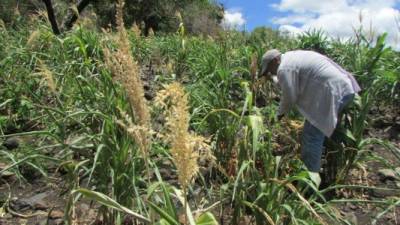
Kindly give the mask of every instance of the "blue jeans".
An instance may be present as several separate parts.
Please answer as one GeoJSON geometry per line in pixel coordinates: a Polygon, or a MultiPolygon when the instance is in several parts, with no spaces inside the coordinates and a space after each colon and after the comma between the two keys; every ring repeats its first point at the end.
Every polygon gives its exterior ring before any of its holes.
{"type": "MultiPolygon", "coordinates": [[[[306,120],[304,125],[302,137],[302,141],[301,158],[304,163],[309,171],[314,172],[319,172],[321,165],[321,160],[323,145],[325,139],[325,135],[321,131],[306,120]]],[[[353,99],[355,94],[350,94],[343,97],[340,102],[339,107],[339,114],[353,99]]]]}

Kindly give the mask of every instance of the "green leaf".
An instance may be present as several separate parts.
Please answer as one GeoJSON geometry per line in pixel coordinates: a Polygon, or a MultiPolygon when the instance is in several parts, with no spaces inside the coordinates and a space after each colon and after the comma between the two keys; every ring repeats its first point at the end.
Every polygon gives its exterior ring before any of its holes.
{"type": "Polygon", "coordinates": [[[263,129],[263,121],[261,116],[254,115],[250,115],[248,118],[248,122],[250,127],[252,131],[252,143],[253,157],[253,161],[257,160],[256,159],[256,153],[259,147],[259,138],[261,133],[263,129]]]}
{"type": "Polygon", "coordinates": [[[151,208],[157,212],[160,216],[160,217],[164,219],[171,224],[175,225],[179,225],[179,222],[172,217],[165,211],[153,203],[149,201],[147,202],[151,208]]]}
{"type": "MultiPolygon", "coordinates": [[[[253,94],[250,89],[249,84],[249,83],[244,81],[240,83],[242,84],[241,85],[244,90],[246,94],[245,101],[245,105],[243,106],[247,107],[248,112],[252,111],[253,101],[252,103],[253,98],[253,94]]],[[[244,112],[246,109],[245,107],[243,110],[244,112]]]]}
{"type": "Polygon", "coordinates": [[[157,177],[160,183],[161,187],[163,191],[165,203],[165,206],[170,216],[177,218],[177,214],[174,206],[171,199],[170,195],[170,191],[162,180],[162,178],[157,167],[155,166],[154,165],[154,170],[157,177]]]}
{"type": "Polygon", "coordinates": [[[309,177],[314,183],[316,187],[320,187],[319,186],[321,182],[321,179],[319,173],[308,171],[309,175],[309,177]]]}
{"type": "Polygon", "coordinates": [[[196,225],[218,225],[218,223],[213,214],[209,212],[206,212],[196,219],[196,225]]]}
{"type": "Polygon", "coordinates": [[[175,208],[172,202],[172,200],[170,196],[170,189],[162,180],[162,178],[157,167],[158,166],[154,166],[154,171],[159,182],[157,182],[151,185],[147,188],[147,192],[148,199],[151,197],[158,187],[161,187],[164,197],[164,208],[171,217],[176,218],[177,216],[175,208]]]}
{"type": "Polygon", "coordinates": [[[7,99],[7,100],[1,103],[0,104],[0,108],[1,108],[7,104],[13,101],[13,99],[7,99]]]}
{"type": "Polygon", "coordinates": [[[356,142],[356,139],[353,134],[349,129],[346,129],[345,132],[346,137],[355,142],[356,142]]]}
{"type": "Polygon", "coordinates": [[[188,221],[187,221],[189,225],[196,225],[195,222],[193,215],[190,208],[189,204],[185,204],[186,198],[186,196],[184,196],[182,190],[178,189],[174,187],[173,188],[174,192],[176,196],[181,203],[182,205],[186,205],[186,207],[185,211],[188,221]]]}
{"type": "Polygon", "coordinates": [[[171,225],[169,222],[164,219],[162,219],[155,224],[157,225],[171,225]]]}
{"type": "Polygon", "coordinates": [[[232,195],[232,201],[236,200],[235,199],[235,195],[236,195],[237,188],[239,185],[240,179],[246,169],[250,166],[250,162],[248,161],[244,161],[241,166],[237,175],[236,178],[234,185],[234,187],[232,195]]]}
{"type": "Polygon", "coordinates": [[[100,154],[102,150],[102,149],[106,147],[104,144],[101,144],[97,146],[95,156],[94,158],[92,167],[90,171],[89,177],[87,183],[88,187],[89,186],[92,176],[96,167],[97,162],[100,154]]]}
{"type": "Polygon", "coordinates": [[[74,190],[73,189],[72,194],[80,193],[84,196],[88,198],[96,201],[103,205],[120,211],[130,215],[144,222],[150,223],[151,221],[147,218],[139,214],[134,212],[127,208],[121,205],[113,199],[102,193],[82,188],[78,189],[74,190]]]}

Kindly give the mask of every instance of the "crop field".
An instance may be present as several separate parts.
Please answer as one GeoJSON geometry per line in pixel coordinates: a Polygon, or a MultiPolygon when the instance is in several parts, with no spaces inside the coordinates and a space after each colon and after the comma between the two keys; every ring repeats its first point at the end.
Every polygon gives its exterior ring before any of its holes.
{"type": "Polygon", "coordinates": [[[0,224],[157,224],[161,225],[286,224],[400,224],[400,53],[386,45],[386,34],[370,39],[362,29],[356,30],[354,38],[347,40],[328,39],[322,31],[311,31],[294,38],[274,32],[248,33],[236,31],[222,31],[212,36],[188,34],[182,18],[176,32],[164,34],[151,31],[145,36],[137,25],[124,26],[121,4],[116,10],[116,28],[108,30],[95,28],[87,21],[76,24],[72,30],[59,35],[54,35],[45,13],[39,13],[29,20],[9,26],[0,20],[0,224]],[[321,186],[317,187],[315,179],[306,171],[300,158],[301,136],[304,119],[295,109],[280,121],[276,119],[280,93],[277,87],[256,77],[264,51],[278,47],[282,52],[298,49],[313,49],[328,56],[355,76],[362,90],[345,112],[333,137],[325,141],[321,186]]]}

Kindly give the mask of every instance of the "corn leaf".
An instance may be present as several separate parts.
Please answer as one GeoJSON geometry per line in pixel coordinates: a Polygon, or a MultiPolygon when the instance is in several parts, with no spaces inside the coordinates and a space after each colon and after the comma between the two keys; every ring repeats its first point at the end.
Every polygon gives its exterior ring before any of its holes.
{"type": "Polygon", "coordinates": [[[203,214],[197,218],[195,222],[196,222],[196,225],[218,225],[218,223],[213,214],[209,212],[207,212],[203,214]]]}
{"type": "Polygon", "coordinates": [[[81,193],[84,196],[88,198],[96,201],[103,205],[120,211],[130,215],[144,222],[150,223],[149,219],[139,214],[134,212],[127,208],[121,205],[113,199],[102,193],[82,188],[78,188],[80,189],[73,190],[72,193],[73,194],[81,193]]]}

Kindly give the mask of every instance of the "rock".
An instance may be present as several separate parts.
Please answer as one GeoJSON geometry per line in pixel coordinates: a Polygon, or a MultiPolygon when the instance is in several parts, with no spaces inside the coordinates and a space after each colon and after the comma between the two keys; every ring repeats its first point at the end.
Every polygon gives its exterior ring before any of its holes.
{"type": "Polygon", "coordinates": [[[41,221],[36,223],[35,225],[48,225],[48,223],[47,218],[42,220],[41,221]]]}
{"type": "Polygon", "coordinates": [[[353,211],[357,209],[357,206],[351,203],[346,203],[344,209],[342,209],[346,212],[348,212],[353,211]]]}
{"type": "Polygon", "coordinates": [[[390,128],[387,132],[389,136],[389,139],[392,140],[399,140],[400,138],[400,125],[396,125],[398,126],[394,126],[390,127],[390,128]]]}
{"type": "Polygon", "coordinates": [[[47,217],[44,221],[44,224],[43,221],[39,224],[42,225],[63,225],[64,223],[63,219],[54,219],[48,220],[47,217]]]}
{"type": "Polygon", "coordinates": [[[21,199],[16,198],[11,200],[11,204],[10,205],[13,210],[18,211],[30,209],[36,209],[41,210],[49,208],[47,204],[42,200],[46,197],[47,197],[47,193],[40,193],[38,194],[28,198],[19,198],[21,199]]]}
{"type": "Polygon", "coordinates": [[[33,196],[29,198],[27,198],[27,202],[32,205],[33,205],[37,202],[43,201],[44,198],[48,196],[48,193],[44,192],[42,193],[40,193],[33,196]]]}
{"type": "Polygon", "coordinates": [[[400,173],[400,167],[396,167],[398,168],[395,168],[395,172],[397,173],[398,176],[400,173]]]}
{"type": "Polygon", "coordinates": [[[347,221],[354,225],[358,225],[358,219],[354,212],[346,212],[348,213],[344,213],[344,216],[347,221]]]}
{"type": "Polygon", "coordinates": [[[103,221],[97,218],[96,218],[94,222],[93,221],[92,225],[103,225],[103,221]]]}
{"type": "MultiPolygon", "coordinates": [[[[8,199],[8,193],[5,192],[5,191],[1,191],[3,192],[0,192],[0,205],[3,205],[8,199]]],[[[0,210],[1,212],[1,207],[0,210]]]]}
{"type": "MultiPolygon", "coordinates": [[[[4,179],[8,179],[15,176],[15,173],[14,173],[10,171],[7,170],[5,171],[0,174],[0,177],[4,179]]],[[[4,169],[2,168],[0,164],[0,170],[4,169]]]]}
{"type": "Polygon", "coordinates": [[[373,120],[372,125],[374,128],[381,129],[385,128],[391,125],[392,125],[391,119],[387,117],[380,117],[378,118],[373,120]]]}
{"type": "Polygon", "coordinates": [[[23,199],[13,198],[10,203],[10,207],[15,211],[23,211],[29,209],[31,206],[23,199]]]}
{"type": "Polygon", "coordinates": [[[135,221],[134,217],[127,215],[126,215],[122,223],[124,225],[134,225],[134,221],[135,221]]]}
{"type": "Polygon", "coordinates": [[[379,175],[381,180],[384,181],[388,179],[391,180],[395,180],[396,178],[396,174],[394,170],[390,169],[381,169],[378,171],[378,175],[379,175]]]}
{"type": "Polygon", "coordinates": [[[357,215],[357,220],[358,224],[363,225],[365,225],[370,224],[371,220],[371,218],[370,211],[366,212],[368,213],[358,214],[357,215]]]}
{"type": "Polygon", "coordinates": [[[24,164],[19,167],[21,175],[29,182],[32,183],[35,181],[39,181],[39,177],[40,178],[44,175],[38,171],[40,170],[38,170],[27,164],[24,164]]]}
{"type": "Polygon", "coordinates": [[[33,208],[36,210],[45,210],[49,208],[49,206],[45,203],[47,202],[42,201],[38,201],[34,203],[33,208]]]}
{"type": "Polygon", "coordinates": [[[15,137],[10,137],[12,138],[7,138],[3,143],[2,145],[8,149],[8,150],[12,150],[18,148],[20,144],[20,139],[19,139],[15,137]]]}
{"type": "Polygon", "coordinates": [[[387,221],[394,221],[394,217],[393,214],[391,214],[388,213],[382,217],[387,221]]]}
{"type": "Polygon", "coordinates": [[[163,160],[162,163],[162,167],[165,168],[171,168],[173,165],[171,161],[169,160],[163,160]]]}
{"type": "Polygon", "coordinates": [[[4,163],[0,162],[0,170],[1,170],[5,169],[8,165],[4,163]]]}
{"type": "Polygon", "coordinates": [[[27,219],[19,219],[18,222],[18,224],[22,225],[26,225],[28,221],[27,219]]]}
{"type": "Polygon", "coordinates": [[[5,215],[4,215],[0,218],[7,220],[11,221],[11,220],[13,217],[13,215],[9,213],[5,213],[5,215]]]}
{"type": "Polygon", "coordinates": [[[173,173],[171,169],[164,168],[160,168],[159,171],[160,175],[167,180],[176,179],[176,174],[173,173]]]}
{"type": "Polygon", "coordinates": [[[64,220],[62,219],[58,219],[54,220],[51,224],[58,225],[63,225],[64,224],[64,220]]]}
{"type": "Polygon", "coordinates": [[[84,212],[88,212],[90,209],[89,205],[84,203],[83,202],[80,206],[80,209],[84,212]]]}
{"type": "Polygon", "coordinates": [[[149,92],[145,92],[144,97],[147,99],[145,100],[152,101],[150,100],[154,99],[155,96],[154,93],[149,92]]]}
{"type": "Polygon", "coordinates": [[[384,198],[394,196],[399,196],[400,194],[400,190],[392,190],[376,189],[372,189],[370,192],[373,197],[380,198],[384,198]]]}
{"type": "Polygon", "coordinates": [[[149,82],[145,82],[143,85],[144,90],[146,91],[151,89],[151,86],[147,83],[149,82]]]}
{"type": "Polygon", "coordinates": [[[78,217],[82,217],[82,216],[86,217],[88,214],[90,210],[90,209],[89,205],[85,204],[86,203],[81,203],[77,208],[76,213],[78,217]]]}
{"type": "Polygon", "coordinates": [[[350,209],[355,210],[358,208],[357,206],[351,203],[350,202],[349,207],[350,209]]]}
{"type": "Polygon", "coordinates": [[[64,217],[64,212],[60,210],[55,210],[51,211],[51,212],[49,216],[50,219],[60,219],[64,217]]]}

